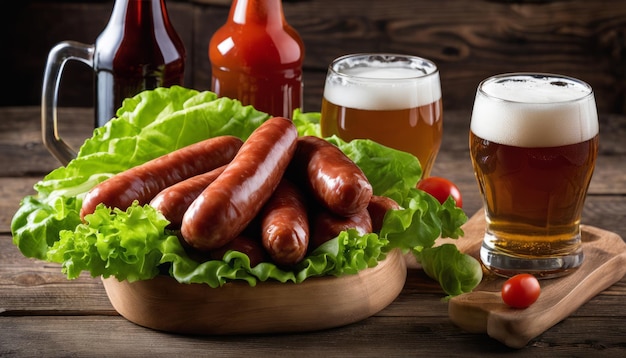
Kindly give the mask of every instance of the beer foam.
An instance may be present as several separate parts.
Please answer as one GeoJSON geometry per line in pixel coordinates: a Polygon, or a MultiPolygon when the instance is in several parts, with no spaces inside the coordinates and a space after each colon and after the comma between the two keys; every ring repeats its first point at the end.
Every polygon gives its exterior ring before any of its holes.
{"type": "Polygon", "coordinates": [[[361,68],[351,68],[342,70],[342,73],[352,77],[326,81],[324,89],[324,98],[337,105],[351,108],[369,110],[393,110],[411,108],[429,104],[441,99],[441,91],[438,72],[425,75],[421,72],[413,69],[393,67],[379,68],[361,68]]]}
{"type": "Polygon", "coordinates": [[[484,139],[502,144],[523,147],[552,147],[573,144],[588,140],[597,135],[599,130],[595,100],[592,90],[581,82],[567,78],[545,76],[541,77],[522,75],[515,75],[506,79],[496,77],[483,82],[476,95],[471,122],[471,132],[484,139]]]}

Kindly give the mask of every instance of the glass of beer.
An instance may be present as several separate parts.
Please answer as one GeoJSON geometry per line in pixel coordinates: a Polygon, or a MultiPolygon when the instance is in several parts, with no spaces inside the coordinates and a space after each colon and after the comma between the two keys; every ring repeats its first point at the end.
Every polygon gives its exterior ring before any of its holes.
{"type": "Polygon", "coordinates": [[[335,59],[329,67],[326,79],[321,110],[321,131],[323,136],[336,135],[346,141],[357,139],[370,139],[389,147],[411,153],[419,159],[422,169],[422,177],[429,176],[441,143],[442,135],[442,105],[439,73],[435,64],[429,60],[413,56],[393,54],[352,54],[335,59]]]}
{"type": "Polygon", "coordinates": [[[578,79],[552,74],[513,73],[494,76],[479,83],[471,119],[469,140],[471,158],[483,200],[486,217],[486,230],[480,253],[481,262],[498,275],[509,276],[524,272],[543,278],[563,276],[578,268],[583,262],[580,225],[582,210],[597,156],[599,139],[599,126],[594,94],[591,87],[578,79]]]}

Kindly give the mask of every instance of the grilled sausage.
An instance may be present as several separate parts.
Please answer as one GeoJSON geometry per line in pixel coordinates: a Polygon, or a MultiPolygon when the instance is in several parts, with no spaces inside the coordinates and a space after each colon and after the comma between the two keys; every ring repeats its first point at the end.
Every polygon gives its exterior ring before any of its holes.
{"type": "Polygon", "coordinates": [[[101,203],[109,207],[114,207],[124,210],[136,200],[142,205],[147,203],[162,190],[182,180],[214,169],[226,164],[232,160],[243,143],[240,138],[232,136],[220,136],[189,145],[180,149],[119,173],[96,185],[84,198],[80,213],[81,219],[86,215],[94,212],[96,206],[101,203]]]}
{"type": "Polygon", "coordinates": [[[260,263],[269,261],[266,253],[262,245],[259,240],[246,236],[241,235],[232,240],[224,246],[214,250],[209,253],[210,258],[214,260],[222,260],[227,251],[231,250],[240,252],[246,254],[250,260],[250,267],[254,267],[260,263]]]}
{"type": "Polygon", "coordinates": [[[181,225],[183,216],[190,205],[210,183],[211,183],[226,169],[226,165],[208,172],[191,177],[175,184],[161,191],[151,200],[150,205],[160,211],[170,222],[170,228],[177,228],[181,225]]]}
{"type": "Polygon", "coordinates": [[[295,151],[298,133],[294,125],[290,120],[280,117],[275,117],[266,121],[253,132],[243,145],[235,157],[222,174],[202,192],[200,196],[190,205],[183,218],[181,229],[184,239],[193,247],[202,251],[209,251],[223,246],[238,236],[259,212],[270,197],[280,181],[295,151]]]}
{"type": "Polygon", "coordinates": [[[346,217],[340,216],[323,209],[315,214],[311,230],[311,238],[309,248],[310,252],[324,243],[338,236],[340,232],[345,231],[352,228],[358,231],[362,235],[372,232],[372,221],[366,208],[355,214],[346,217]]]}
{"type": "Polygon", "coordinates": [[[358,213],[366,209],[373,191],[371,185],[360,168],[337,147],[323,139],[311,136],[299,137],[297,150],[293,162],[293,175],[297,178],[303,177],[314,197],[324,206],[337,215],[348,216],[358,213]]]}
{"type": "Polygon", "coordinates": [[[378,233],[382,227],[384,218],[386,214],[389,210],[396,210],[402,208],[393,199],[383,196],[373,195],[370,200],[367,209],[370,215],[372,223],[372,231],[378,233]]]}
{"type": "Polygon", "coordinates": [[[261,242],[275,264],[285,266],[293,266],[302,260],[306,254],[309,242],[309,224],[305,199],[299,188],[289,181],[283,178],[261,213],[261,242]]]}

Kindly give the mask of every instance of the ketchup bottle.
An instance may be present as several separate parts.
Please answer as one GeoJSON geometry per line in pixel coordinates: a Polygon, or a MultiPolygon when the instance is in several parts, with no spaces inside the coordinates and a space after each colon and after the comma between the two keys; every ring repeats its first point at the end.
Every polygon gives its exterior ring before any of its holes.
{"type": "Polygon", "coordinates": [[[298,33],[286,21],[283,11],[281,0],[233,0],[227,22],[211,38],[208,51],[212,72],[211,90],[221,97],[227,97],[239,100],[245,105],[252,105],[256,109],[272,115],[291,118],[294,110],[302,107],[303,88],[302,77],[302,66],[304,55],[304,45],[298,33]]]}
{"type": "Polygon", "coordinates": [[[183,84],[185,56],[184,45],[170,22],[164,0],[116,0],[109,23],[96,40],[93,64],[96,75],[96,126],[100,126],[113,117],[125,98],[131,97],[144,90],[183,84]]]}

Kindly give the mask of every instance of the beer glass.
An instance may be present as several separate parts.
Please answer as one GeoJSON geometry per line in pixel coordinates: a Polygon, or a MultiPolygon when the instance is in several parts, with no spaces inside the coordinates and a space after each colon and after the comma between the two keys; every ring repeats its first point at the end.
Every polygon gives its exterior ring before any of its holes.
{"type": "Polygon", "coordinates": [[[357,139],[370,139],[389,147],[411,153],[419,159],[423,172],[422,177],[427,177],[430,173],[440,146],[442,137],[442,106],[439,73],[435,64],[429,60],[413,56],[393,54],[352,54],[335,59],[329,67],[326,79],[321,110],[321,131],[323,136],[336,135],[346,141],[357,139]]]}
{"type": "Polygon", "coordinates": [[[481,260],[487,268],[502,276],[510,276],[523,272],[530,273],[541,278],[556,277],[567,274],[581,265],[584,257],[581,246],[580,222],[583,206],[596,161],[599,141],[599,126],[594,94],[591,87],[582,81],[564,76],[552,74],[513,73],[494,76],[479,83],[471,119],[469,140],[471,159],[483,200],[486,217],[486,231],[480,253],[481,260]]]}

